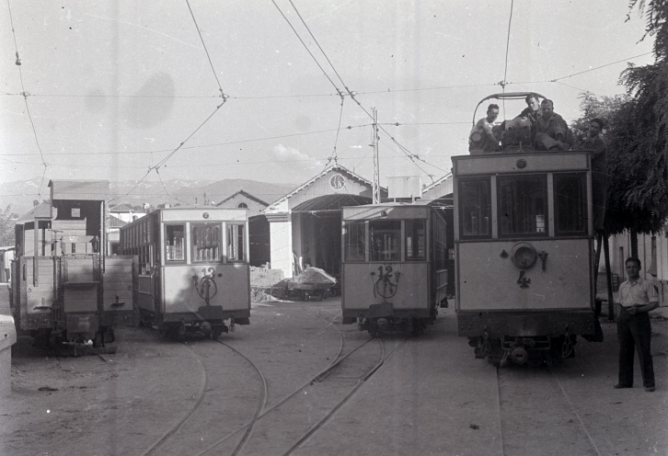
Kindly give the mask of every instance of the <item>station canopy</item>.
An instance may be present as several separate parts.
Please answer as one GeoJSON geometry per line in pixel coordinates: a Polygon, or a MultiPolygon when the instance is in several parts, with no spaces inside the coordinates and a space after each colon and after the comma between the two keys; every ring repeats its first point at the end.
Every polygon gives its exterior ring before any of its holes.
{"type": "Polygon", "coordinates": [[[292,209],[291,213],[311,213],[334,212],[340,212],[342,207],[349,206],[358,206],[372,203],[372,199],[364,196],[351,194],[331,194],[314,198],[304,202],[292,209]]]}

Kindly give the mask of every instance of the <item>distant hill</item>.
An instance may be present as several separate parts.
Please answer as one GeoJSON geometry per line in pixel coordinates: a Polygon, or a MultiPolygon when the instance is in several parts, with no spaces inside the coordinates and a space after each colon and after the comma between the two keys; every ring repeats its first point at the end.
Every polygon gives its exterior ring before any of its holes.
{"type": "MultiPolygon", "coordinates": [[[[163,203],[178,204],[189,204],[209,202],[215,203],[219,202],[240,190],[244,191],[268,203],[272,202],[298,186],[298,184],[275,184],[244,179],[227,179],[219,181],[207,180],[191,180],[173,179],[162,182],[143,182],[138,185],[133,181],[110,182],[110,204],[117,204],[126,203],[134,206],[148,203],[155,207],[163,203]]],[[[41,199],[38,195],[38,188],[42,177],[37,177],[31,180],[0,183],[0,209],[4,209],[7,205],[11,205],[11,211],[20,215],[24,214],[32,209],[34,200],[46,200],[50,197],[46,183],[42,189],[41,199]]]]}

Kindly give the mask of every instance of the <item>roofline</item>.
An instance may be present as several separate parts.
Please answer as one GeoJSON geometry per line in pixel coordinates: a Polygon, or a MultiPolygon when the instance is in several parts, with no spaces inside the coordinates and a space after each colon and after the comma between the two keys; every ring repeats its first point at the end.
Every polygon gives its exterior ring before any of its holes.
{"type": "MultiPolygon", "coordinates": [[[[350,175],[373,188],[373,182],[370,181],[360,176],[341,165],[335,164],[325,168],[324,170],[307,181],[286,194],[272,203],[268,204],[268,208],[289,199],[297,193],[331,171],[338,170],[342,171],[350,175]]],[[[387,189],[381,186],[381,191],[387,192],[387,189]]]]}
{"type": "Polygon", "coordinates": [[[262,200],[247,192],[242,189],[239,190],[228,197],[222,200],[218,203],[215,205],[217,206],[231,199],[235,196],[239,194],[242,194],[255,201],[266,206],[269,206],[269,204],[262,200]]]}
{"type": "Polygon", "coordinates": [[[450,172],[432,183],[424,188],[421,193],[423,194],[439,185],[447,180],[448,178],[453,176],[452,172],[450,172]]]}

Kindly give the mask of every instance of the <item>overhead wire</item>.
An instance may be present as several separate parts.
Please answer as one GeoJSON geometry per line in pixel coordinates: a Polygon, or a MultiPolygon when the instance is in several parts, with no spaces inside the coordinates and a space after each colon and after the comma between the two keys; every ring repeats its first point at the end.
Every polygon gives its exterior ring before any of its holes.
{"type": "MultiPolygon", "coordinates": [[[[505,55],[504,72],[503,80],[499,83],[502,87],[502,92],[505,93],[505,88],[507,84],[507,72],[508,66],[509,46],[511,29],[513,12],[514,0],[511,0],[509,20],[508,25],[507,36],[506,51],[505,55]]],[[[506,114],[505,105],[505,97],[502,101],[504,112],[504,118],[506,114]]]]}
{"type": "MultiPolygon", "coordinates": [[[[377,124],[373,116],[356,98],[354,92],[350,90],[338,72],[315,36],[295,5],[292,0],[288,0],[292,6],[302,23],[327,61],[341,83],[352,100],[377,124]]],[[[378,125],[378,129],[386,134],[400,149],[408,158],[412,162],[423,172],[429,176],[433,180],[432,176],[415,163],[416,158],[426,163],[426,161],[420,159],[418,155],[412,153],[402,145],[380,125],[378,125]]],[[[284,17],[309,53],[324,73],[324,70],[317,60],[310,51],[287,18],[280,9],[274,0],[271,0],[284,17]]]]}
{"type": "Polygon", "coordinates": [[[44,153],[40,144],[36,129],[28,101],[28,97],[30,94],[26,91],[22,73],[21,64],[16,36],[11,8],[10,0],[7,0],[7,4],[8,8],[15,50],[16,59],[15,64],[18,68],[19,78],[22,90],[21,94],[23,98],[28,118],[29,119],[37,147],[39,151],[42,164],[44,168],[38,190],[39,197],[41,198],[41,190],[48,165],[44,158],[44,153]]]}
{"type": "Polygon", "coordinates": [[[219,88],[221,98],[225,101],[226,97],[214,66],[210,55],[198,24],[191,6],[189,0],[185,0],[196,28],[210,65],[215,78],[219,88]]]}

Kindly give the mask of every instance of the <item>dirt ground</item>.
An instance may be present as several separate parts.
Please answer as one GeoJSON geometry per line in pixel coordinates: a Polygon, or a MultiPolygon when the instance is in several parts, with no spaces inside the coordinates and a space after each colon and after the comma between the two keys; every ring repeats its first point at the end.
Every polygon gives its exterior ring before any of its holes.
{"type": "MultiPolygon", "coordinates": [[[[408,341],[325,426],[295,454],[352,454],[419,455],[464,454],[478,455],[563,454],[599,454],[622,455],[668,454],[668,433],[664,431],[668,418],[667,356],[668,350],[668,321],[653,319],[653,349],[658,389],[648,395],[640,388],[621,391],[611,389],[616,380],[616,339],[613,323],[602,320],[606,342],[599,344],[579,343],[578,356],[552,371],[509,368],[498,377],[495,368],[475,358],[465,339],[457,338],[454,312],[448,308],[424,336],[408,341]],[[521,389],[530,384],[527,395],[521,389]]],[[[186,345],[169,341],[146,329],[127,328],[118,330],[117,353],[103,356],[55,357],[32,345],[32,339],[22,335],[12,349],[12,395],[0,401],[0,455],[141,455],[190,409],[204,386],[202,362],[191,348],[204,340],[192,339],[186,345]]],[[[369,338],[353,325],[340,326],[340,301],[331,298],[323,302],[282,302],[254,304],[250,326],[237,327],[237,331],[221,338],[255,361],[268,379],[268,407],[294,390],[296,386],[328,364],[338,351],[342,333],[351,347],[369,338]]],[[[253,373],[244,367],[245,383],[249,394],[247,411],[240,402],[228,414],[237,415],[252,413],[259,387],[253,373]]],[[[240,371],[242,360],[222,354],[216,362],[222,369],[208,375],[223,376],[240,371]]],[[[196,440],[209,435],[194,429],[183,433],[182,438],[196,440]]],[[[154,454],[196,454],[185,449],[165,450],[154,454]]],[[[208,389],[218,385],[209,377],[208,389]]],[[[214,345],[202,345],[214,351],[214,345]]]]}

